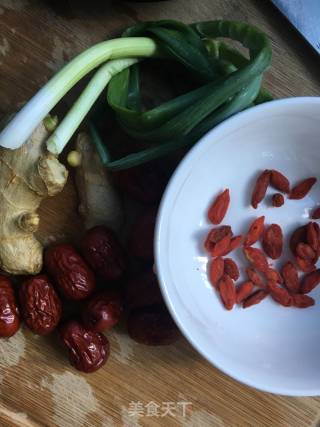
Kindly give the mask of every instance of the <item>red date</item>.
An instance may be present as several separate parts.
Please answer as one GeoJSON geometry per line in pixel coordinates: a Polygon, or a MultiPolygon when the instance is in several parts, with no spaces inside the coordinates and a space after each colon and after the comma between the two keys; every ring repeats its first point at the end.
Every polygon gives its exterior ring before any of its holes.
{"type": "Polygon", "coordinates": [[[147,306],[163,303],[163,299],[158,283],[157,279],[152,270],[147,272],[139,275],[129,280],[126,286],[125,295],[125,299],[126,307],[130,310],[147,306]]]}
{"type": "Polygon", "coordinates": [[[117,324],[121,316],[123,310],[122,301],[119,294],[113,291],[106,291],[95,295],[89,302],[82,313],[82,317],[84,325],[89,329],[96,332],[102,332],[111,328],[117,324]]]}
{"type": "Polygon", "coordinates": [[[135,167],[114,173],[115,182],[121,190],[136,200],[146,204],[153,204],[159,201],[165,186],[165,175],[156,161],[148,163],[135,167]]]}
{"type": "Polygon", "coordinates": [[[20,318],[18,308],[17,306],[13,288],[9,279],[3,276],[0,276],[0,336],[1,338],[13,336],[18,330],[20,326],[20,318]]]}
{"type": "Polygon", "coordinates": [[[78,321],[72,320],[63,325],[60,331],[60,337],[63,343],[68,348],[70,364],[80,371],[87,373],[93,372],[97,370],[105,364],[109,356],[110,350],[109,342],[103,334],[91,331],[81,325],[78,321]]]}
{"type": "Polygon", "coordinates": [[[121,278],[126,268],[126,264],[124,252],[117,238],[113,231],[104,226],[97,226],[86,232],[81,244],[82,252],[85,259],[94,271],[103,279],[109,281],[117,280],[121,278]]]}
{"type": "Polygon", "coordinates": [[[59,322],[61,317],[62,311],[61,303],[59,298],[51,283],[46,275],[38,275],[27,280],[21,284],[19,291],[19,295],[22,315],[28,327],[35,333],[41,335],[46,335],[55,329],[59,322]]]}
{"type": "Polygon", "coordinates": [[[157,210],[151,209],[142,214],[135,223],[132,228],[132,232],[129,244],[130,248],[130,253],[135,256],[142,259],[147,260],[153,260],[153,252],[154,232],[155,224],[156,220],[157,210]]]}
{"type": "Polygon", "coordinates": [[[45,253],[45,265],[49,273],[55,281],[56,284],[59,290],[66,298],[74,300],[79,300],[87,298],[95,290],[95,279],[93,273],[82,258],[71,245],[63,244],[58,244],[48,248],[45,253]]]}
{"type": "Polygon", "coordinates": [[[173,321],[169,313],[164,305],[155,305],[133,310],[130,314],[127,321],[127,327],[129,336],[134,340],[139,343],[152,346],[168,345],[177,341],[180,337],[180,333],[177,327],[173,321]]]}

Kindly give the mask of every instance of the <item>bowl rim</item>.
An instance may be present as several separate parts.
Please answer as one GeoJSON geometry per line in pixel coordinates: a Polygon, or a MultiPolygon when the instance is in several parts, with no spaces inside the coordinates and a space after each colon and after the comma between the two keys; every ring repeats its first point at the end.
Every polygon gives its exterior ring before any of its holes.
{"type": "Polygon", "coordinates": [[[200,138],[200,140],[189,150],[180,162],[175,170],[168,183],[161,200],[158,211],[155,229],[154,247],[156,272],[159,282],[162,295],[169,311],[175,322],[184,336],[194,349],[212,365],[227,375],[241,383],[259,390],[270,393],[287,396],[320,396],[320,383],[318,388],[313,388],[306,390],[293,389],[285,387],[273,387],[265,386],[253,380],[248,380],[240,374],[232,369],[228,369],[220,364],[215,362],[205,350],[201,348],[191,334],[185,327],[179,313],[176,309],[174,303],[170,297],[166,279],[165,266],[162,266],[162,259],[164,251],[162,249],[163,236],[165,233],[163,230],[166,213],[166,202],[175,192],[176,183],[184,172],[185,167],[204,150],[212,138],[223,134],[230,127],[239,124],[243,121],[250,121],[256,116],[270,111],[276,106],[280,106],[287,107],[306,104],[311,105],[315,104],[320,105],[320,97],[314,96],[305,96],[301,97],[291,97],[277,100],[273,100],[250,108],[234,115],[213,128],[200,138]]]}

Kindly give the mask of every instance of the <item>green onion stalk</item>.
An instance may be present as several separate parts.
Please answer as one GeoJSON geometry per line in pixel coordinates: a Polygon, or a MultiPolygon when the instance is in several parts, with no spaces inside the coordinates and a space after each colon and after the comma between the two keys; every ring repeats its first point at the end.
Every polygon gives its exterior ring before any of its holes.
{"type": "Polygon", "coordinates": [[[103,142],[94,124],[90,124],[89,129],[94,143],[105,166],[113,171],[130,168],[168,154],[178,149],[189,147],[211,128],[232,115],[253,105],[272,99],[271,95],[261,88],[263,73],[271,63],[271,45],[265,34],[258,29],[245,23],[220,20],[186,25],[176,21],[164,21],[140,23],[127,29],[121,38],[101,43],[84,52],[72,61],[38,92],[35,96],[15,117],[0,135],[0,145],[11,148],[20,146],[68,90],[86,74],[95,68],[101,66],[75,103],[47,141],[48,150],[57,155],[62,151],[101,93],[107,88],[107,102],[114,111],[119,122],[128,135],[143,143],[143,149],[119,159],[112,159],[109,149],[103,142]],[[156,57],[171,59],[181,64],[199,84],[197,88],[147,111],[143,108],[140,83],[140,59],[156,57]],[[225,42],[220,40],[221,37],[240,42],[249,52],[248,58],[225,42]]]}
{"type": "MultiPolygon", "coordinates": [[[[107,61],[110,61],[103,70],[106,74],[108,82],[112,75],[122,70],[133,63],[131,58],[139,58],[155,56],[157,53],[157,48],[156,44],[152,39],[144,37],[139,37],[135,38],[121,38],[102,42],[88,49],[79,55],[57,73],[47,84],[43,86],[29,102],[20,110],[3,130],[0,135],[0,145],[4,147],[14,149],[19,147],[26,142],[40,122],[41,122],[71,88],[82,78],[91,71],[107,61]],[[124,59],[125,61],[111,62],[117,59],[124,59]]],[[[93,98],[97,98],[101,89],[101,84],[95,89],[89,83],[89,90],[86,91],[87,100],[81,99],[80,103],[76,102],[70,112],[71,119],[66,118],[68,125],[73,129],[78,127],[82,120],[84,114],[86,115],[91,107],[93,98]],[[87,111],[83,111],[83,103],[88,105],[87,111]]],[[[50,149],[55,154],[59,154],[72,136],[72,132],[68,132],[64,124],[63,126],[63,141],[57,139],[57,147],[51,140],[50,149]]],[[[100,81],[101,76],[99,72],[98,76],[94,76],[94,82],[100,81]]]]}

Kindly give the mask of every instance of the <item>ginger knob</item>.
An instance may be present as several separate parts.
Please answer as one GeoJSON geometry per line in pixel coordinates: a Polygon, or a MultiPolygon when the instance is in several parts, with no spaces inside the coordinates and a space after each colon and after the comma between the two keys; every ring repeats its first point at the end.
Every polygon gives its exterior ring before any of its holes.
{"type": "Polygon", "coordinates": [[[40,219],[38,214],[34,212],[27,212],[29,213],[22,214],[18,219],[18,224],[21,229],[27,232],[35,232],[38,228],[40,219]]]}

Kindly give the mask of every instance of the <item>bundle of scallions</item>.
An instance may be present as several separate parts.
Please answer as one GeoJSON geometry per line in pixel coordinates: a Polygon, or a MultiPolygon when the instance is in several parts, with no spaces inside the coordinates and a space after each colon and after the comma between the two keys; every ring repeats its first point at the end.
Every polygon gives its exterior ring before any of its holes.
{"type": "Polygon", "coordinates": [[[47,149],[55,155],[60,154],[103,91],[107,89],[107,102],[115,112],[119,123],[130,136],[144,142],[142,150],[118,159],[112,159],[107,148],[101,141],[97,132],[93,132],[93,138],[105,166],[112,170],[126,169],[165,155],[180,148],[192,146],[205,132],[232,115],[253,105],[270,100],[271,96],[261,87],[263,73],[271,63],[271,47],[267,36],[258,29],[245,23],[221,20],[196,23],[188,25],[175,21],[164,21],[140,23],[127,29],[120,38],[102,42],[88,49],[75,58],[54,76],[16,115],[0,134],[0,146],[14,149],[22,145],[38,125],[61,99],[81,78],[94,69],[99,68],[87,86],[47,141],[47,149]],[[139,77],[139,63],[147,58],[161,58],[177,61],[199,82],[197,88],[162,104],[150,110],[145,110],[142,104],[139,77]],[[226,43],[225,38],[240,42],[249,52],[248,58],[235,48],[226,43]]]}

